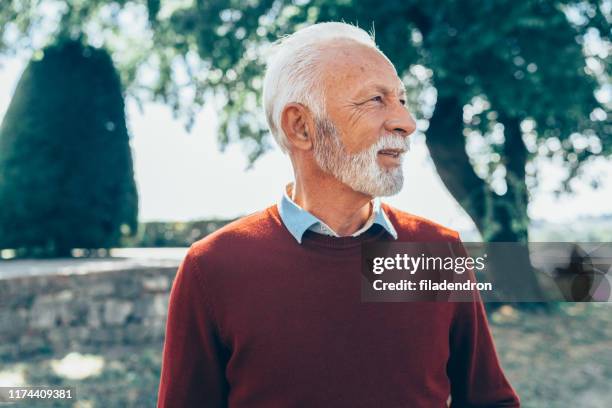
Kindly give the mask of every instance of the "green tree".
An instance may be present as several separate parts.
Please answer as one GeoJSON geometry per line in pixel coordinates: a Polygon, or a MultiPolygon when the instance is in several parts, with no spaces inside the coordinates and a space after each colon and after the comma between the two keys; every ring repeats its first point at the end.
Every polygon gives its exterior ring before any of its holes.
{"type": "Polygon", "coordinates": [[[13,98],[0,128],[0,237],[0,247],[17,248],[20,255],[69,256],[71,248],[108,248],[117,244],[122,232],[135,231],[137,224],[137,200],[128,135],[125,122],[123,97],[119,77],[106,50],[83,45],[80,40],[61,40],[43,50],[41,59],[31,61],[19,81],[13,98]]]}
{"type": "MultiPolygon", "coordinates": [[[[596,99],[593,92],[610,85],[610,0],[493,0],[489,1],[461,0],[434,2],[423,0],[354,0],[334,1],[230,0],[142,2],[139,14],[127,9],[124,1],[93,0],[88,2],[72,0],[61,18],[64,27],[77,32],[88,21],[98,21],[96,35],[111,43],[120,30],[116,19],[105,17],[123,12],[146,16],[138,47],[116,47],[114,55],[120,56],[119,67],[129,94],[139,100],[146,97],[168,103],[177,114],[185,117],[188,128],[203,101],[217,103],[221,121],[219,137],[222,146],[235,142],[244,143],[252,162],[271,146],[261,111],[260,91],[267,46],[280,36],[317,21],[342,20],[375,29],[376,40],[391,59],[411,91],[411,107],[425,130],[427,145],[441,180],[474,221],[485,241],[528,241],[528,195],[537,188],[536,157],[554,157],[565,164],[567,172],[562,188],[571,193],[571,181],[580,174],[580,167],[596,156],[610,156],[610,100],[596,99]],[[157,73],[154,80],[142,80],[137,73],[145,65],[157,73]],[[588,49],[591,42],[599,44],[599,50],[588,49]],[[478,141],[481,149],[471,149],[478,141]]],[[[22,37],[31,38],[35,9],[16,16],[22,37]]],[[[525,277],[536,288],[535,280],[525,277]]]]}

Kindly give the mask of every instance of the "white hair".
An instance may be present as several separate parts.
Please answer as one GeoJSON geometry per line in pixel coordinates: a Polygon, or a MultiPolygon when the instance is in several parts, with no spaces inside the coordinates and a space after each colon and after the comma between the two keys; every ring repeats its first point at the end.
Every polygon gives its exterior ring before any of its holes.
{"type": "Polygon", "coordinates": [[[321,118],[325,117],[325,96],[321,81],[321,76],[320,62],[326,43],[335,40],[351,40],[372,48],[384,56],[375,43],[374,38],[361,28],[349,24],[338,22],[328,22],[315,24],[299,30],[292,34],[279,39],[274,45],[272,55],[268,62],[263,84],[263,100],[265,116],[270,130],[283,152],[287,152],[288,148],[287,138],[281,127],[281,115],[285,106],[290,103],[300,103],[308,107],[316,117],[321,118]]]}

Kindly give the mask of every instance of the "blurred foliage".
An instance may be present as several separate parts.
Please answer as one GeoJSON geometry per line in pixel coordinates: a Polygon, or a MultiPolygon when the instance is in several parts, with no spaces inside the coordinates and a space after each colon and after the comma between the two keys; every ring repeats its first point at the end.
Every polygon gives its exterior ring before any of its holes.
{"type": "Polygon", "coordinates": [[[71,248],[109,248],[117,245],[122,234],[137,229],[137,196],[120,82],[109,55],[105,50],[83,45],[80,41],[67,40],[44,48],[41,57],[30,62],[19,81],[13,98],[0,128],[0,241],[0,248],[16,248],[18,256],[69,256],[71,248]]]}
{"type": "Polygon", "coordinates": [[[181,222],[151,222],[141,223],[138,229],[138,233],[131,237],[124,237],[122,241],[122,246],[129,247],[188,247],[196,241],[213,232],[232,221],[233,220],[199,220],[201,221],[181,222]]]}
{"type": "Polygon", "coordinates": [[[612,215],[605,215],[601,216],[587,216],[578,218],[575,222],[569,223],[553,223],[541,221],[532,222],[530,226],[530,237],[532,241],[537,242],[612,242],[612,215]]]}
{"type": "MultiPolygon", "coordinates": [[[[343,20],[374,31],[377,42],[394,63],[411,92],[409,106],[419,120],[419,128],[427,133],[427,144],[441,179],[474,221],[486,241],[527,241],[528,224],[527,209],[530,192],[537,188],[537,158],[547,158],[564,165],[566,171],[559,191],[571,192],[584,164],[596,156],[609,157],[612,150],[610,113],[612,86],[610,80],[612,1],[608,0],[452,0],[437,2],[421,0],[336,0],[232,0],[154,1],[68,0],[63,2],[12,0],[0,13],[0,53],[29,46],[36,50],[35,33],[46,32],[48,37],[85,35],[85,39],[111,49],[129,96],[136,101],[157,100],[168,104],[189,129],[204,102],[214,104],[220,117],[219,140],[222,148],[235,141],[243,144],[252,163],[272,145],[261,110],[262,76],[269,45],[281,36],[318,21],[343,20]],[[49,4],[59,4],[51,14],[49,4]]],[[[590,181],[595,187],[600,181],[596,175],[590,181]]]]}

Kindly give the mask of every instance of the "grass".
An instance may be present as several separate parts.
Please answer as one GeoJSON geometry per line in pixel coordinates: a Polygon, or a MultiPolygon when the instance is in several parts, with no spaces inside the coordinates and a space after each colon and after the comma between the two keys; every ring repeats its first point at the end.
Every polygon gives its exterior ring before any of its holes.
{"type": "Polygon", "coordinates": [[[612,304],[604,303],[561,303],[552,314],[524,314],[512,309],[502,308],[490,317],[491,326],[500,358],[508,378],[521,397],[524,407],[565,408],[569,407],[584,408],[603,408],[612,407],[612,310],[612,304]]]}

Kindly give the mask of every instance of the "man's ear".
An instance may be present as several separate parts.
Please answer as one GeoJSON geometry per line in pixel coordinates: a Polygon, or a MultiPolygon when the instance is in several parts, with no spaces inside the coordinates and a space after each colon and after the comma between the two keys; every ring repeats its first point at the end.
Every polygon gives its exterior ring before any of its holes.
{"type": "Polygon", "coordinates": [[[313,144],[314,128],[314,124],[311,112],[307,107],[299,103],[288,103],[284,108],[281,114],[281,127],[285,134],[290,145],[301,150],[310,150],[313,144]]]}

